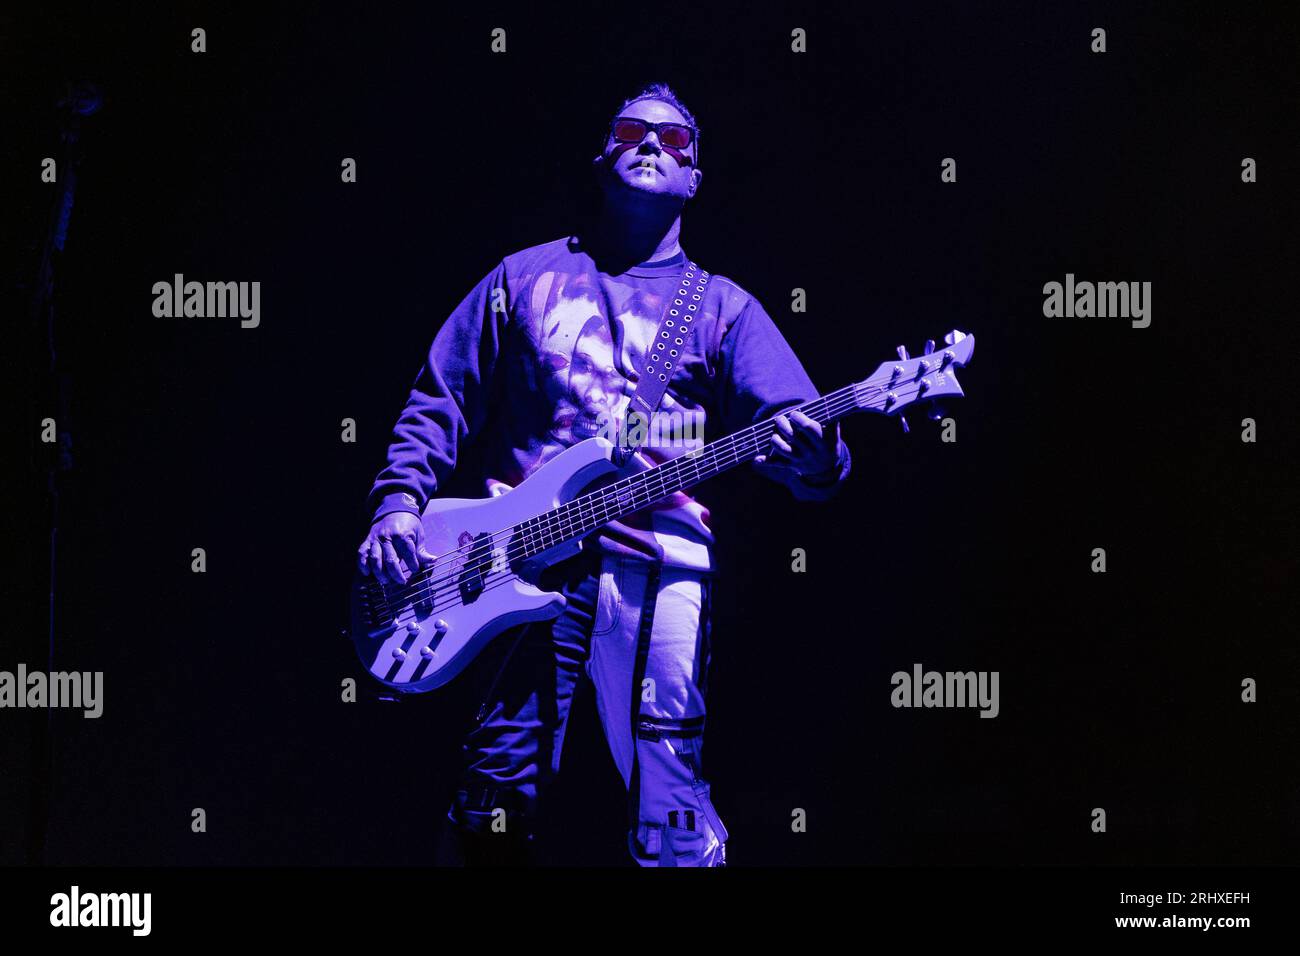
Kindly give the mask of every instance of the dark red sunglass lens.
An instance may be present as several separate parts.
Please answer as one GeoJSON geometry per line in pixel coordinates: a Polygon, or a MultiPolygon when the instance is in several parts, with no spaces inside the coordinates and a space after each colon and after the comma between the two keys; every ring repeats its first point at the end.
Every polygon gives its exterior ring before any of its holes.
{"type": "Polygon", "coordinates": [[[663,145],[679,149],[686,149],[692,141],[692,131],[688,127],[676,125],[668,125],[661,128],[659,136],[660,140],[663,145]]]}
{"type": "Polygon", "coordinates": [[[634,120],[619,120],[614,123],[613,132],[614,137],[618,142],[633,143],[640,143],[645,136],[647,131],[645,124],[634,120]]]}

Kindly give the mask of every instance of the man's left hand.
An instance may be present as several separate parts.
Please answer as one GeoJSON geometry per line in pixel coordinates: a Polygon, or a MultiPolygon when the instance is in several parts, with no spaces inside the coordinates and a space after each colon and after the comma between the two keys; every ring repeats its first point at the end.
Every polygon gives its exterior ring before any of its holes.
{"type": "Polygon", "coordinates": [[[832,428],[828,432],[817,422],[798,410],[793,410],[788,415],[782,414],[775,417],[776,429],[772,438],[772,452],[755,458],[755,466],[762,472],[783,481],[800,478],[819,478],[828,476],[838,463],[838,427],[832,428]]]}

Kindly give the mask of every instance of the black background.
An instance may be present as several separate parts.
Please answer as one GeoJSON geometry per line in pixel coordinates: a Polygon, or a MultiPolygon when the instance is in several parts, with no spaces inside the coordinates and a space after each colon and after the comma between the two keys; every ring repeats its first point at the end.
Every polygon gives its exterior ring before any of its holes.
{"type": "MultiPolygon", "coordinates": [[[[6,268],[12,292],[29,283],[52,189],[37,177],[57,138],[52,103],[65,77],[90,77],[105,89],[105,109],[90,119],[69,242],[60,266],[59,339],[74,459],[62,503],[57,668],[105,672],[104,717],[57,711],[47,862],[84,865],[425,863],[431,860],[463,732],[477,704],[473,676],[401,705],[378,702],[339,630],[366,494],[411,381],[440,321],[502,254],[567,234],[594,199],[587,166],[608,115],[646,80],[670,81],[701,122],[704,182],[683,223],[687,253],[756,294],[824,391],[864,377],[895,352],[957,327],[978,336],[951,445],[919,414],[905,437],[895,421],[861,415],[844,423],[855,472],[834,503],[804,505],[752,474],[730,474],[706,489],[725,573],[718,590],[707,765],[735,864],[1295,862],[1300,841],[1297,770],[1292,365],[1296,243],[1286,203],[1295,193],[1295,24],[1275,11],[1127,5],[592,5],[231,12],[218,4],[169,4],[147,13],[57,6],[7,31],[10,113],[6,268]],[[928,669],[1000,671],[1002,712],[892,709],[890,675],[919,662],[928,669]],[[262,322],[154,319],[151,286],[180,272],[193,279],[262,282],[262,322]],[[1042,285],[1077,278],[1152,282],[1153,321],[1043,318],[1042,285]],[[339,702],[345,677],[361,682],[361,701],[339,702]],[[940,183],[940,160],[957,158],[958,183],[940,183]],[[808,30],[808,54],[790,53],[792,28],[808,30]],[[340,183],[341,158],[357,159],[358,183],[340,183]],[[490,30],[507,29],[508,53],[490,53],[490,30]],[[1240,702],[1244,677],[1259,681],[1259,703],[1240,702]],[[194,26],[206,28],[208,53],[189,52],[194,26]],[[1259,182],[1241,183],[1244,156],[1258,160],[1259,182]],[[190,572],[192,548],[206,548],[208,573],[190,572]],[[1092,548],[1106,548],[1108,572],[1090,573],[1092,548]],[[1108,833],[1090,832],[1092,808],[1106,808],[1108,833]],[[794,287],[807,289],[808,313],[789,311],[794,287]],[[193,807],[207,810],[208,833],[190,832],[193,807]],[[358,442],[340,441],[342,418],[358,421],[358,442]],[[1240,441],[1244,417],[1258,421],[1258,443],[1240,441]],[[1107,53],[1089,51],[1096,26],[1107,29],[1107,53]],[[794,547],[808,552],[807,573],[791,573],[794,547]],[[791,833],[793,809],[807,811],[808,833],[791,833]]],[[[586,689],[579,698],[541,850],[554,863],[626,863],[622,791],[586,689]]],[[[3,861],[21,861],[29,826],[31,712],[4,711],[3,861]]],[[[5,635],[0,668],[44,668],[40,534],[11,538],[31,623],[5,635]]],[[[22,429],[34,497],[10,499],[11,516],[38,516],[48,451],[34,437],[50,406],[32,334],[22,429]]]]}

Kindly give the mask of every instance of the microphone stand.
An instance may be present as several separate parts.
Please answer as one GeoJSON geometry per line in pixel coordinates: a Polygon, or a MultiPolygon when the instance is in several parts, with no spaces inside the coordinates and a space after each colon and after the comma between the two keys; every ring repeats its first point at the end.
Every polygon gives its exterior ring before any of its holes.
{"type": "MultiPolygon", "coordinates": [[[[46,456],[47,517],[49,521],[46,657],[47,676],[54,673],[56,640],[56,599],[58,530],[61,517],[59,500],[64,478],[73,467],[67,388],[57,355],[55,285],[58,264],[66,242],[82,155],[81,133],[83,120],[98,111],[103,102],[100,92],[91,82],[68,83],[58,103],[60,140],[56,158],[56,188],[32,296],[30,316],[33,332],[45,327],[45,397],[54,415],[57,442],[52,454],[46,456]]],[[[44,720],[33,721],[32,760],[29,825],[26,843],[26,859],[30,865],[41,865],[44,861],[53,787],[53,708],[48,708],[44,720]]]]}

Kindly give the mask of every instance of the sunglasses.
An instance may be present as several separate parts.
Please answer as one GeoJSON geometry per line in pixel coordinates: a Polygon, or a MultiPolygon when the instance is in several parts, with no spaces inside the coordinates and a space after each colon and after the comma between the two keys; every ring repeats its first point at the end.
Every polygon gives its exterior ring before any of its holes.
{"type": "Polygon", "coordinates": [[[690,126],[674,122],[650,123],[644,120],[628,117],[618,117],[611,123],[611,131],[615,142],[637,144],[642,142],[652,129],[663,146],[683,151],[694,142],[696,131],[690,126]]]}

